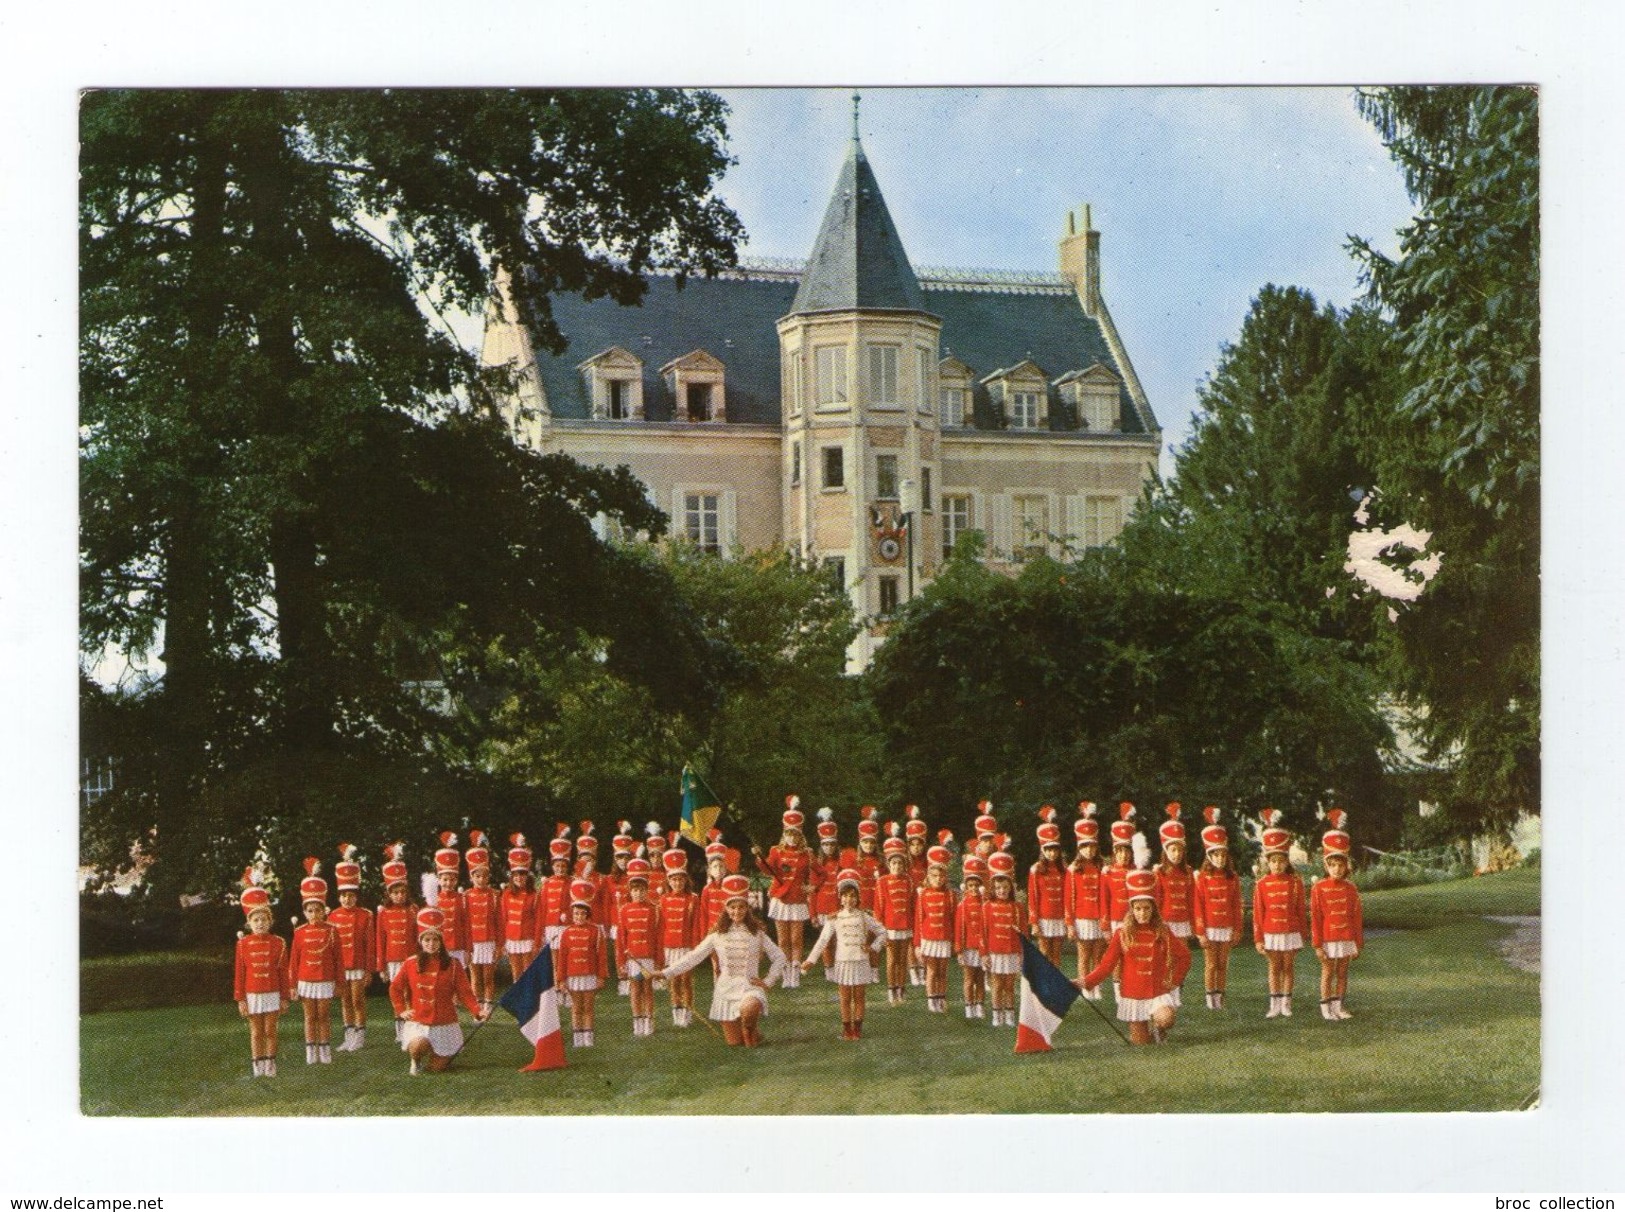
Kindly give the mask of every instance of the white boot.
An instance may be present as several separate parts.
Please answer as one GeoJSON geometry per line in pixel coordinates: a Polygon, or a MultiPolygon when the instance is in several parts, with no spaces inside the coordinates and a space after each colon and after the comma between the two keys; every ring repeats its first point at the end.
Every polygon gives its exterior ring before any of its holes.
{"type": "Polygon", "coordinates": [[[1281,1013],[1283,1017],[1292,1017],[1291,994],[1284,994],[1282,997],[1282,1004],[1281,1013]]]}
{"type": "Polygon", "coordinates": [[[1270,1003],[1266,1018],[1275,1018],[1281,1015],[1280,1003],[1281,999],[1279,995],[1270,994],[1270,1003]]]}
{"type": "Polygon", "coordinates": [[[1339,1020],[1348,1020],[1354,1016],[1343,1006],[1343,999],[1340,997],[1334,1000],[1333,1007],[1334,1017],[1339,1020]]]}

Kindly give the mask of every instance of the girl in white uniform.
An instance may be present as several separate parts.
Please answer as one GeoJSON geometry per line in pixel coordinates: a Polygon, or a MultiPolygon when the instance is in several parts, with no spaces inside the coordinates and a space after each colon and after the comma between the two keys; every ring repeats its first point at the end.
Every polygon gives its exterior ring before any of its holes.
{"type": "Polygon", "coordinates": [[[837,884],[840,908],[826,919],[819,938],[801,967],[803,971],[810,969],[829,945],[834,944],[834,963],[829,973],[839,990],[844,1040],[860,1040],[866,1000],[866,987],[874,978],[874,969],[870,959],[871,953],[878,953],[886,943],[886,931],[873,916],[861,907],[859,874],[856,869],[846,868],[839,873],[837,884]]]}
{"type": "Polygon", "coordinates": [[[758,1023],[767,1012],[766,990],[782,978],[786,964],[785,954],[764,930],[761,920],[749,904],[750,881],[746,876],[729,874],[723,881],[726,899],[723,916],[715,928],[681,958],[658,974],[666,979],[682,975],[714,955],[718,963],[709,1017],[721,1024],[727,1044],[754,1047],[762,1042],[758,1023]],[[766,977],[758,976],[764,956],[770,962],[766,977]]]}

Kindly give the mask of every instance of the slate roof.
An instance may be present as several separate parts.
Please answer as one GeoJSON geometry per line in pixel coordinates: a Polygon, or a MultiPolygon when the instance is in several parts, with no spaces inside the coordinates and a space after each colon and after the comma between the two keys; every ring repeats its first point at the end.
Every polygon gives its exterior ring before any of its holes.
{"type": "Polygon", "coordinates": [[[920,287],[871,168],[857,137],[851,142],[793,304],[792,313],[865,309],[924,310],[920,287]]]}
{"type": "MultiPolygon", "coordinates": [[[[589,303],[574,295],[554,296],[552,310],[570,345],[562,356],[537,359],[551,413],[558,418],[589,418],[591,401],[579,363],[616,344],[643,360],[645,416],[650,421],[672,421],[676,403],[658,368],[699,348],[723,361],[728,422],[780,425],[780,361],[776,321],[791,312],[801,276],[781,262],[757,268],[747,261],[742,269],[714,279],[692,279],[679,291],[672,276],[652,276],[642,306],[625,309],[603,299],[589,303]]],[[[960,358],[980,377],[1031,357],[1050,380],[1100,361],[1124,379],[1097,321],[1086,316],[1070,286],[1046,284],[1033,275],[1017,285],[927,277],[919,285],[921,309],[942,319],[941,354],[960,358]]],[[[998,429],[996,410],[983,385],[973,391],[977,428],[998,429]]],[[[1121,392],[1121,433],[1146,432],[1125,385],[1121,392]]],[[[1051,388],[1051,429],[1076,429],[1076,419],[1051,388]]]]}

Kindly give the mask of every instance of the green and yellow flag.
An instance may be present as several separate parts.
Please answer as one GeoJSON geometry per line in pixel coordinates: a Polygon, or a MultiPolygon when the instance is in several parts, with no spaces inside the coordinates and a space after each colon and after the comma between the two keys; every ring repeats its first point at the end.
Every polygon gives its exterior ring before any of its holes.
{"type": "Polygon", "coordinates": [[[682,806],[680,824],[680,835],[701,847],[705,846],[708,832],[716,825],[722,810],[721,801],[691,767],[685,764],[681,777],[682,806]]]}

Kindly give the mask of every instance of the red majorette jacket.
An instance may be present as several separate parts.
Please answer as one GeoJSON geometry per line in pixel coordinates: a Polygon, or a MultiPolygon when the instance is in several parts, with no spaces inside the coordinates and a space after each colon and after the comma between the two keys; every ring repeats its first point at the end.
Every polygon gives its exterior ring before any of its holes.
{"type": "Polygon", "coordinates": [[[445,916],[442,932],[443,945],[447,951],[466,951],[468,947],[468,930],[466,905],[463,892],[457,891],[447,893],[436,890],[436,898],[433,907],[439,909],[445,916]]]}
{"type": "Polygon", "coordinates": [[[338,933],[333,926],[324,921],[320,923],[305,923],[295,929],[288,965],[290,983],[338,981],[343,977],[341,948],[338,933]]]}
{"type": "Polygon", "coordinates": [[[839,902],[837,881],[841,863],[837,856],[826,860],[815,857],[811,866],[811,878],[815,888],[810,901],[810,911],[816,916],[827,916],[839,910],[839,902]]]}
{"type": "Polygon", "coordinates": [[[282,938],[272,933],[245,935],[237,941],[235,960],[234,987],[234,1000],[243,1002],[248,994],[280,993],[285,1001],[291,996],[291,987],[288,976],[287,948],[282,938]]]}
{"type": "Polygon", "coordinates": [[[876,891],[879,878],[884,871],[884,867],[879,856],[856,851],[852,851],[852,861],[845,864],[858,872],[859,878],[860,907],[873,912],[876,907],[876,891]]]}
{"type": "Polygon", "coordinates": [[[924,886],[929,867],[928,859],[923,855],[910,856],[907,873],[914,887],[918,889],[924,886]]]}
{"type": "Polygon", "coordinates": [[[966,893],[958,906],[955,916],[955,950],[960,951],[984,951],[985,935],[984,909],[986,902],[979,893],[966,893]]]}
{"type": "Polygon", "coordinates": [[[535,943],[540,940],[535,919],[536,891],[529,889],[520,890],[504,886],[499,897],[499,920],[504,944],[528,939],[535,943]]]}
{"type": "Polygon", "coordinates": [[[615,941],[616,964],[618,972],[625,973],[628,959],[657,961],[661,958],[658,952],[659,922],[657,906],[646,899],[638,902],[629,901],[622,905],[618,914],[615,941]]]}
{"type": "Polygon", "coordinates": [[[499,942],[501,937],[499,915],[500,891],[488,885],[484,887],[473,886],[464,893],[467,929],[466,940],[469,944],[499,942]]]}
{"type": "Polygon", "coordinates": [[[1307,933],[1305,896],[1303,880],[1295,872],[1278,875],[1268,874],[1260,877],[1255,884],[1253,902],[1253,931],[1255,944],[1263,942],[1265,934],[1307,933]]]}
{"type": "Polygon", "coordinates": [[[1128,867],[1106,866],[1102,874],[1105,920],[1112,925],[1120,924],[1126,918],[1128,911],[1127,875],[1132,868],[1128,867]]]}
{"type": "Polygon", "coordinates": [[[1036,863],[1030,869],[1027,884],[1028,911],[1031,919],[1062,920],[1066,915],[1066,872],[1061,866],[1036,863]]]}
{"type": "Polygon", "coordinates": [[[706,883],[700,894],[700,925],[701,935],[711,932],[721,920],[728,897],[719,882],[706,883]]]}
{"type": "Polygon", "coordinates": [[[570,887],[572,876],[549,875],[541,881],[536,903],[537,917],[536,933],[539,937],[545,934],[546,927],[563,926],[569,923],[570,887]]]}
{"type": "Polygon", "coordinates": [[[1240,879],[1232,874],[1222,875],[1200,870],[1195,877],[1193,905],[1193,930],[1204,939],[1210,927],[1229,928],[1232,932],[1232,941],[1239,939],[1243,921],[1243,911],[1240,879]]]}
{"type": "Polygon", "coordinates": [[[1092,989],[1117,971],[1121,997],[1140,999],[1156,997],[1177,987],[1182,983],[1191,963],[1190,951],[1183,940],[1159,924],[1153,927],[1133,927],[1133,941],[1124,940],[1130,924],[1115,930],[1099,965],[1085,977],[1085,986],[1092,989]]]}
{"type": "Polygon", "coordinates": [[[1025,906],[1015,901],[986,900],[983,904],[984,938],[986,954],[1012,954],[1021,952],[1021,938],[1028,930],[1028,920],[1025,906]]]}
{"type": "Polygon", "coordinates": [[[1080,867],[1076,866],[1069,867],[1066,874],[1066,908],[1065,917],[1070,920],[1086,920],[1103,921],[1106,917],[1106,907],[1103,892],[1103,868],[1099,862],[1089,862],[1080,867]]]}
{"type": "Polygon", "coordinates": [[[341,967],[346,970],[367,970],[372,967],[376,949],[373,933],[373,913],[362,906],[350,908],[339,906],[331,911],[327,919],[337,932],[340,944],[341,967]]]}
{"type": "Polygon", "coordinates": [[[397,1017],[430,1026],[450,1025],[457,1022],[456,1003],[460,1002],[473,1015],[478,1016],[479,1010],[465,967],[458,961],[442,953],[437,962],[432,959],[426,969],[419,969],[419,956],[415,953],[405,961],[390,985],[389,993],[397,1017]]]}
{"type": "Polygon", "coordinates": [[[911,931],[913,923],[913,886],[906,872],[900,875],[886,874],[879,877],[876,888],[876,904],[875,915],[881,926],[888,930],[911,931]]]}
{"type": "Polygon", "coordinates": [[[776,845],[770,848],[766,855],[758,861],[758,867],[773,880],[768,893],[771,897],[789,905],[806,903],[806,884],[810,882],[812,852],[805,847],[788,848],[776,845]]]}
{"type": "Polygon", "coordinates": [[[375,922],[376,957],[374,967],[376,971],[384,972],[388,963],[399,963],[416,953],[416,923],[417,905],[408,902],[400,905],[384,904],[376,911],[375,922]]]}
{"type": "Polygon", "coordinates": [[[1184,866],[1177,868],[1163,866],[1157,868],[1159,896],[1159,910],[1165,922],[1191,922],[1193,915],[1193,900],[1194,876],[1190,869],[1184,866]]]}
{"type": "Polygon", "coordinates": [[[1339,941],[1351,941],[1363,950],[1363,916],[1360,897],[1356,886],[1348,879],[1333,879],[1328,877],[1317,881],[1311,891],[1311,924],[1312,946],[1319,948],[1326,942],[1339,941]]]}
{"type": "Polygon", "coordinates": [[[571,977],[596,975],[601,983],[607,979],[608,968],[606,932],[596,924],[590,922],[583,924],[566,926],[555,948],[555,975],[560,984],[571,977]]]}
{"type": "Polygon", "coordinates": [[[656,901],[660,925],[659,940],[662,948],[687,949],[697,945],[701,937],[699,899],[693,892],[667,892],[659,896],[656,901]]]}
{"type": "Polygon", "coordinates": [[[953,942],[955,937],[956,913],[956,898],[952,889],[947,887],[937,888],[923,886],[916,890],[913,930],[916,941],[930,941],[953,942]]]}

